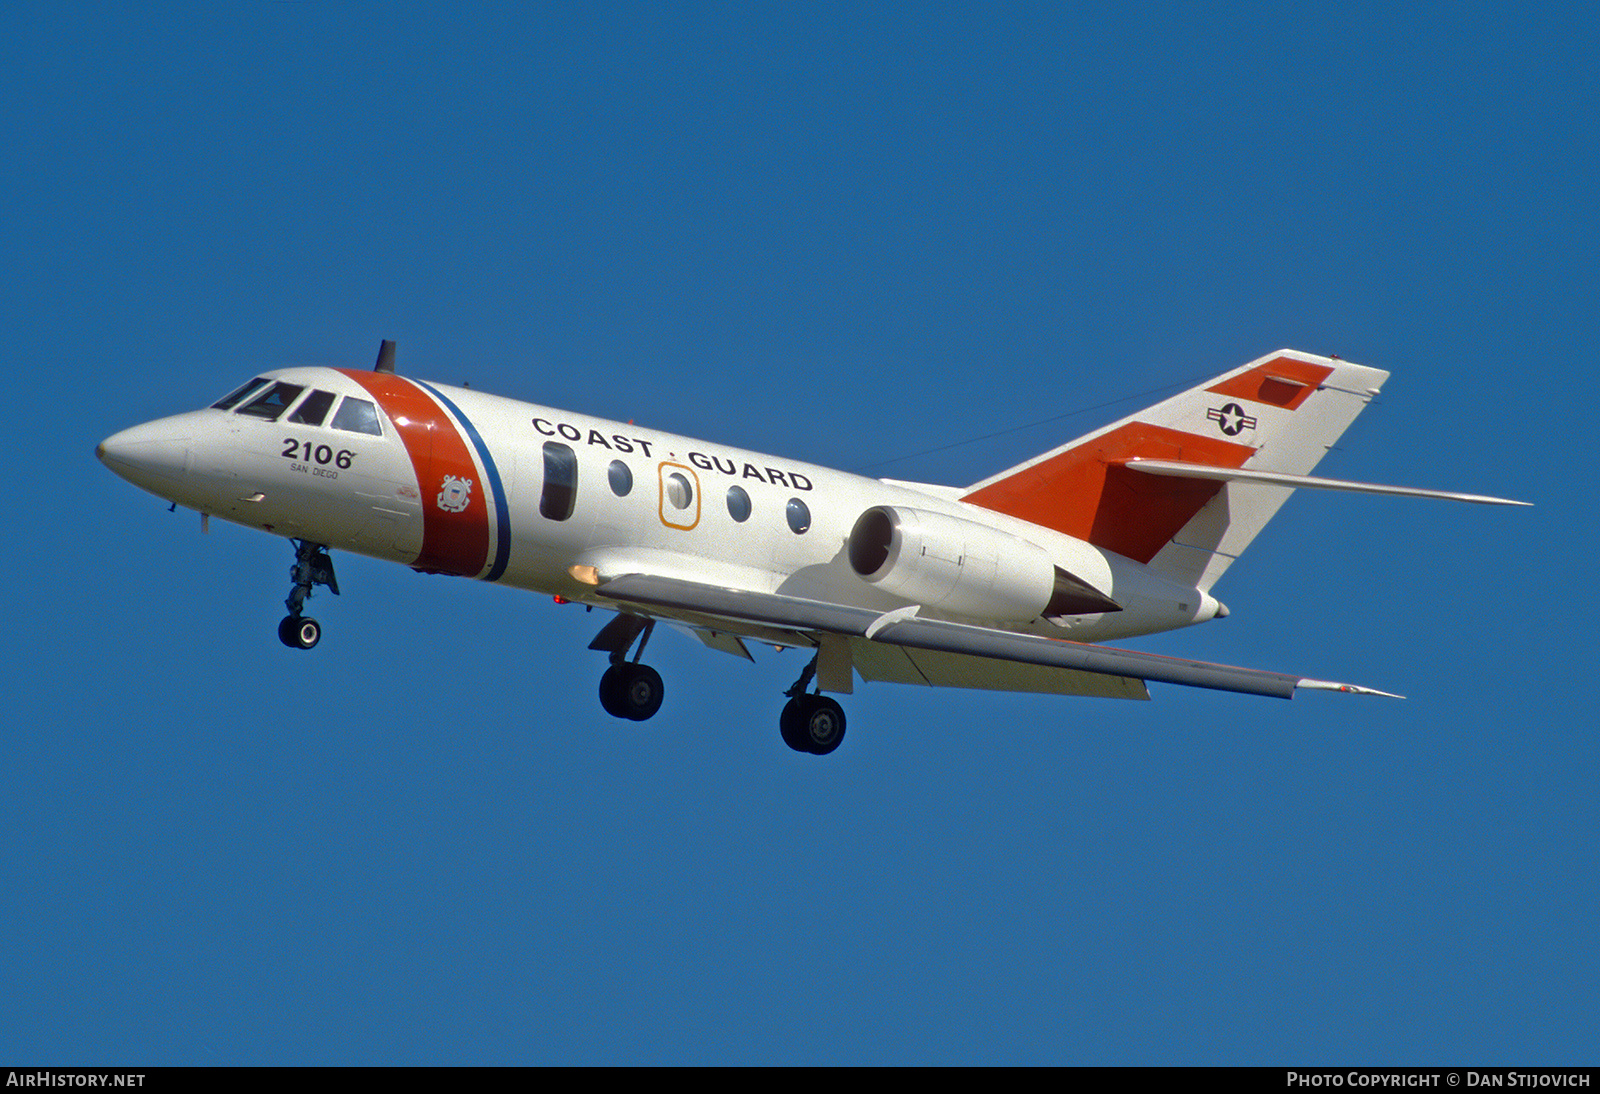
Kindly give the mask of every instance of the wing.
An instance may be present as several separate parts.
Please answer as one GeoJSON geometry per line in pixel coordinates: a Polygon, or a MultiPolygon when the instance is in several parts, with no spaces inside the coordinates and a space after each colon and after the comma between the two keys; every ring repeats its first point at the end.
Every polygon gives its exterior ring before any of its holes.
{"type": "MultiPolygon", "coordinates": [[[[877,646],[897,648],[928,683],[946,683],[918,667],[922,657],[938,671],[956,676],[955,686],[995,686],[977,681],[947,657],[988,659],[1010,666],[1030,666],[1122,681],[1095,683],[1097,690],[1070,693],[1144,698],[1142,680],[1285,698],[1302,688],[1390,696],[1374,689],[1266,671],[1228,666],[916,617],[915,606],[888,613],[795,597],[714,586],[682,579],[633,573],[601,582],[596,592],[619,603],[701,620],[710,617],[770,631],[847,638],[862,677],[916,682],[907,668],[897,675],[892,658],[877,658],[877,646]]],[[[1019,690],[1058,690],[1053,688],[1024,687],[1019,690]]]]}

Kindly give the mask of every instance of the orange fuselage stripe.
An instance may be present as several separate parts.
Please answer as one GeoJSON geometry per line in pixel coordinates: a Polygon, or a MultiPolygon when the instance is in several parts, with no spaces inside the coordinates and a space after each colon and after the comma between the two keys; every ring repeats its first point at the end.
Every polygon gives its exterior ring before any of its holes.
{"type": "Polygon", "coordinates": [[[416,472],[424,517],[422,549],[412,565],[416,570],[475,577],[483,571],[489,553],[489,520],[486,489],[463,436],[438,403],[412,382],[394,374],[341,369],[340,373],[358,382],[374,397],[396,427],[416,472]],[[446,509],[437,500],[450,476],[470,482],[466,507],[457,512],[446,509]]]}

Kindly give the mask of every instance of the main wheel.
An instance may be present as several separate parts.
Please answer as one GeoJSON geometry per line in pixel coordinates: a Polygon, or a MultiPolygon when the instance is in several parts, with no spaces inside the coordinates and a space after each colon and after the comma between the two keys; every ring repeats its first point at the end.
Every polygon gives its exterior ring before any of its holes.
{"type": "Polygon", "coordinates": [[[601,678],[599,686],[599,696],[602,707],[607,713],[619,718],[628,718],[624,705],[624,690],[626,685],[627,665],[616,664],[609,667],[601,678]]]}
{"type": "Polygon", "coordinates": [[[780,713],[780,732],[785,743],[797,751],[820,755],[828,754],[837,748],[844,735],[846,720],[840,705],[832,699],[821,695],[801,695],[790,700],[780,713]]]}
{"type": "Polygon", "coordinates": [[[281,642],[287,647],[308,650],[316,646],[320,640],[321,634],[320,624],[315,620],[308,617],[287,616],[279,623],[278,634],[281,642]]]}
{"type": "Polygon", "coordinates": [[[779,728],[784,743],[796,751],[809,753],[811,749],[809,740],[805,733],[802,711],[802,698],[793,698],[785,705],[780,714],[779,728]]]}
{"type": "Polygon", "coordinates": [[[661,675],[648,666],[636,663],[630,665],[624,696],[625,716],[636,721],[645,721],[658,712],[664,699],[664,686],[661,675]]]}
{"type": "Polygon", "coordinates": [[[633,663],[611,665],[602,676],[599,689],[599,695],[603,708],[615,717],[638,721],[648,720],[660,709],[664,696],[664,686],[660,675],[649,666],[633,663]]]}
{"type": "Polygon", "coordinates": [[[809,750],[816,755],[824,755],[836,750],[845,733],[846,721],[841,705],[830,697],[819,695],[805,696],[801,722],[809,750]]]}

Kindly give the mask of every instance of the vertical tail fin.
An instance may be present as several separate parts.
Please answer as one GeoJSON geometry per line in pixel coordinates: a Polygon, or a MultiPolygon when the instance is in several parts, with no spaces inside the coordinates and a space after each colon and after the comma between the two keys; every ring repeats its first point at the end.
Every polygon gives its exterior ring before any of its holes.
{"type": "Polygon", "coordinates": [[[1387,372],[1291,350],[1281,350],[978,483],[964,491],[963,501],[1051,528],[1144,563],[1180,582],[1208,590],[1275,514],[1294,488],[1270,483],[1155,477],[1122,465],[1129,458],[1175,461],[1306,476],[1388,379],[1387,372]]]}

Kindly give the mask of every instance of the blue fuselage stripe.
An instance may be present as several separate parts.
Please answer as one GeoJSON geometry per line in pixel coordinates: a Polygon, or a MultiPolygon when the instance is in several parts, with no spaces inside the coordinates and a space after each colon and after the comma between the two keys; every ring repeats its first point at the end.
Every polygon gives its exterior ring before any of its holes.
{"type": "Polygon", "coordinates": [[[494,561],[483,579],[492,582],[502,577],[508,565],[510,546],[510,528],[508,507],[504,488],[495,463],[484,440],[474,425],[456,405],[433,386],[421,381],[415,381],[438,399],[461,424],[478,454],[487,475],[495,507],[497,535],[494,561]]]}

